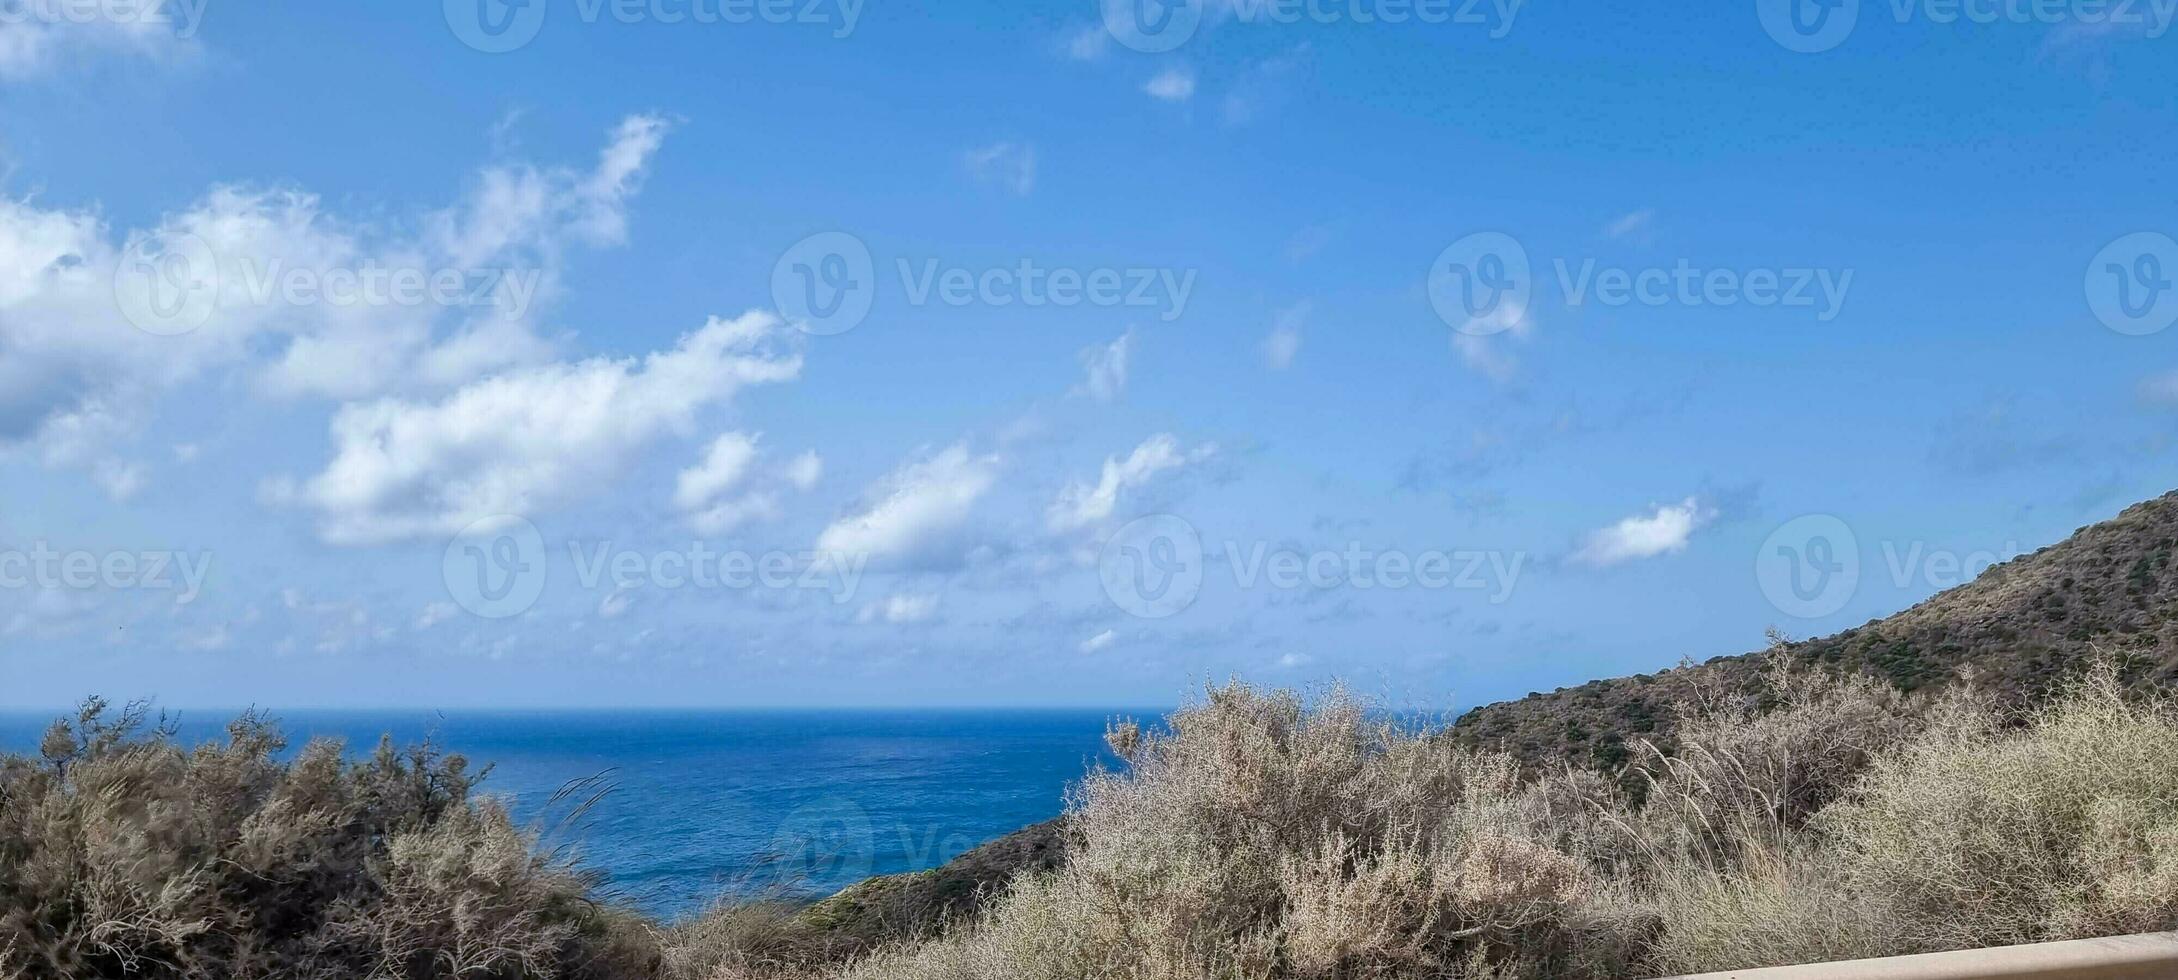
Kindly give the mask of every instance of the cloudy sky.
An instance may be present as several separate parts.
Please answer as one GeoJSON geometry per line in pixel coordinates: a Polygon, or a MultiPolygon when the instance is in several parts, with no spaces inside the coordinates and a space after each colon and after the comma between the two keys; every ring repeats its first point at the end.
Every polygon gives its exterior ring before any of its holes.
{"type": "Polygon", "coordinates": [[[1846,2],[1820,22],[1750,0],[1685,12],[1559,4],[979,3],[468,0],[402,5],[0,2],[0,706],[56,707],[93,692],[181,705],[1162,705],[1225,675],[1307,687],[1338,678],[1399,704],[1453,707],[1760,646],[1765,627],[1815,636],[1886,614],[2178,483],[2178,67],[2166,4],[1974,9],[1846,2]]]}

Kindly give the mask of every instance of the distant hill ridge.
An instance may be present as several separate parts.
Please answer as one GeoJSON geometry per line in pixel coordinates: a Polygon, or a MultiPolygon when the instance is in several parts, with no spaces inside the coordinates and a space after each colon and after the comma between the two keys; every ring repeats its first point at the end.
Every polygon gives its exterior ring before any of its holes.
{"type": "MultiPolygon", "coordinates": [[[[2062,542],[1991,568],[1975,580],[1890,617],[1833,636],[1787,644],[1779,649],[1793,656],[1884,677],[1905,690],[1946,685],[1971,663],[1979,683],[2007,698],[2035,699],[2097,649],[2126,655],[2129,678],[2138,683],[2166,683],[2178,678],[2178,579],[2171,569],[2173,548],[2178,546],[2178,492],[2129,507],[2112,520],[2081,529],[2062,542]]],[[[1589,759],[1608,765],[1625,760],[1631,740],[1667,737],[1674,706],[1700,686],[1752,691],[1768,650],[1658,673],[1599,681],[1478,708],[1459,719],[1454,729],[1465,742],[1503,748],[1528,760],[1589,759]]]]}

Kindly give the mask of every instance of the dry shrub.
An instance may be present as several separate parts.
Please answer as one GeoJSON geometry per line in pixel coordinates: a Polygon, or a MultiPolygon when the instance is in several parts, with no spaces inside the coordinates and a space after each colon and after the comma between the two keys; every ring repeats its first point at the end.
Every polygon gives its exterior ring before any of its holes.
{"type": "Polygon", "coordinates": [[[1579,940],[1613,918],[1586,851],[1592,821],[1581,793],[1564,792],[1581,778],[1527,780],[1508,756],[1474,753],[1434,734],[1375,720],[1360,702],[1336,691],[1312,708],[1290,693],[1265,693],[1237,684],[1210,691],[1203,703],[1172,716],[1165,732],[1116,725],[1111,741],[1130,763],[1126,773],[1094,773],[1077,792],[1070,815],[1078,840],[1066,866],[1053,875],[1023,882],[976,928],[925,947],[864,963],[856,977],[962,980],[1239,980],[1245,978],[1561,977],[1576,969],[1619,970],[1631,944],[1579,940]]]}
{"type": "Polygon", "coordinates": [[[186,749],[135,705],[119,712],[92,700],[74,719],[56,723],[43,739],[39,758],[0,757],[0,949],[11,980],[321,978],[600,978],[636,975],[646,957],[639,927],[590,903],[587,879],[536,855],[534,839],[512,827],[502,810],[470,800],[475,781],[463,760],[422,747],[400,753],[387,743],[363,761],[348,762],[335,742],[317,742],[283,762],[284,740],[269,722],[250,714],[230,725],[227,740],[186,749]]]}
{"type": "Polygon", "coordinates": [[[1664,893],[1668,928],[1657,958],[1664,968],[1694,971],[1939,951],[2167,930],[2178,925],[2178,717],[2164,698],[2128,699],[2113,668],[2098,667],[2020,725],[1989,705],[1961,699],[1941,704],[1919,734],[1873,757],[1848,794],[1810,819],[1806,830],[1719,875],[1684,874],[1664,893]]]}
{"type": "MultiPolygon", "coordinates": [[[[1627,829],[1650,862],[1694,861],[1719,869],[1734,868],[1751,848],[1773,850],[1824,807],[1844,795],[1877,756],[1917,732],[1922,717],[1895,688],[1865,676],[1809,672],[1778,655],[1764,668],[1761,694],[1742,696],[1706,690],[1683,709],[1675,730],[1675,752],[1668,756],[1647,742],[1631,770],[1646,804],[1627,829]]],[[[1971,685],[1962,685],[1954,698],[1972,698],[1971,685]]]]}

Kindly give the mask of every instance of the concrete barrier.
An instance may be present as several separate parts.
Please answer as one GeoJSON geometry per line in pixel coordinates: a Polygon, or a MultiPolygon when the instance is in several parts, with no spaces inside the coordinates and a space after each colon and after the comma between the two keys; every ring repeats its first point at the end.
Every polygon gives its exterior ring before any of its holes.
{"type": "Polygon", "coordinates": [[[2178,933],[2156,934],[1824,964],[1729,971],[1666,980],[2178,980],[2178,933]]]}

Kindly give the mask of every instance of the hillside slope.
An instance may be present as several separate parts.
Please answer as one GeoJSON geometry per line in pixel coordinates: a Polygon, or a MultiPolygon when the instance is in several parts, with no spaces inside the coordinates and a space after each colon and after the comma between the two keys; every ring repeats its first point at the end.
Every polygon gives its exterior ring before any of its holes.
{"type": "MultiPolygon", "coordinates": [[[[2131,507],[2110,521],[2083,528],[2064,542],[1990,569],[1974,581],[1932,598],[1899,614],[1829,637],[1792,643],[1780,648],[1794,656],[1882,676],[1908,691],[1948,683],[1970,664],[1979,683],[2009,698],[2034,699],[2095,648],[2127,656],[2129,679],[2143,684],[2178,679],[2178,573],[2171,569],[2173,547],[2178,545],[2178,492],[2131,507]]],[[[1628,742],[1645,737],[1666,743],[1674,706],[1698,689],[1752,691],[1755,676],[1770,650],[1657,673],[1594,682],[1475,709],[1459,720],[1455,729],[1464,742],[1506,748],[1525,759],[1590,758],[1612,765],[1628,757],[1628,742]]]]}

